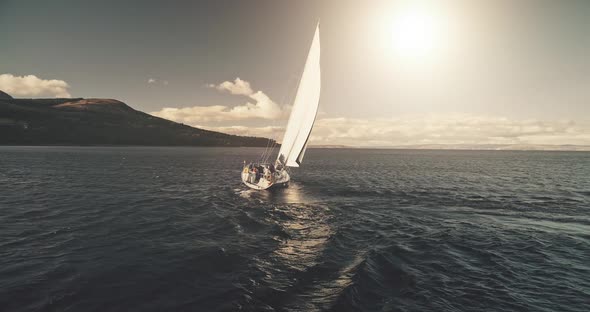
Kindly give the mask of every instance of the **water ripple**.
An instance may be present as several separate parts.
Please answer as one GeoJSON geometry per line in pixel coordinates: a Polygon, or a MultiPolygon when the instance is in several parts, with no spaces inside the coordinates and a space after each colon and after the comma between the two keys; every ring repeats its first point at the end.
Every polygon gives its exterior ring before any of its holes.
{"type": "Polygon", "coordinates": [[[261,150],[220,148],[0,147],[0,305],[6,311],[163,311],[236,311],[590,311],[590,261],[590,157],[589,153],[359,150],[309,150],[304,167],[293,172],[294,180],[289,188],[272,192],[250,191],[239,184],[239,170],[243,159],[255,159],[261,150]]]}

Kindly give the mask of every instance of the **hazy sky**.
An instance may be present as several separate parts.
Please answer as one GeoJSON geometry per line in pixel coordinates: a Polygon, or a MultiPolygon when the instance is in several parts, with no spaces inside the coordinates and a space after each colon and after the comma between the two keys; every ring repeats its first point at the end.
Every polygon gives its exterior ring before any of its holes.
{"type": "Polygon", "coordinates": [[[54,1],[0,0],[0,89],[21,97],[61,96],[117,98],[137,109],[189,124],[232,133],[279,136],[287,115],[317,21],[321,19],[322,63],[323,82],[320,114],[312,136],[312,144],[387,145],[436,143],[495,143],[590,144],[590,1],[517,0],[411,1],[120,1],[54,1]]]}

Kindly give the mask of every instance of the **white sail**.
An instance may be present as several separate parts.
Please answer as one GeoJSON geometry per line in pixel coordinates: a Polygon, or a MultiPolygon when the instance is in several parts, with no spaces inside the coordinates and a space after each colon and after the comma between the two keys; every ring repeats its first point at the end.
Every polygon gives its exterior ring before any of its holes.
{"type": "Polygon", "coordinates": [[[321,84],[320,57],[320,46],[319,25],[318,23],[310,49],[294,102],[288,123],[281,145],[277,160],[284,165],[291,167],[299,167],[302,161],[310,134],[316,117],[319,104],[321,84]]]}

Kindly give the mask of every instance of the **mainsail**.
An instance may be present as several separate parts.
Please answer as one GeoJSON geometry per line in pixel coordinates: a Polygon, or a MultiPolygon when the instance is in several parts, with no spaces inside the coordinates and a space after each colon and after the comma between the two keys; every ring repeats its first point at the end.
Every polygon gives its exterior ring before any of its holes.
{"type": "Polygon", "coordinates": [[[281,145],[277,160],[285,166],[294,167],[299,167],[302,161],[307,145],[308,140],[316,117],[319,104],[321,84],[320,57],[320,46],[319,25],[318,23],[299,85],[286,130],[281,145]]]}

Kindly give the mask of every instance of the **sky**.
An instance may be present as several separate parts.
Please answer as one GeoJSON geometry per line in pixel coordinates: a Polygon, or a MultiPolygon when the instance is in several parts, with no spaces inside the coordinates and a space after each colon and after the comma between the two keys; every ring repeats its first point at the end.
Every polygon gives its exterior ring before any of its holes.
{"type": "Polygon", "coordinates": [[[194,126],[235,134],[267,136],[280,140],[316,25],[320,22],[322,53],[322,90],[319,113],[310,141],[312,145],[391,146],[421,144],[590,144],[590,1],[509,0],[387,1],[374,0],[278,1],[269,0],[229,1],[225,0],[205,1],[64,1],[0,0],[0,89],[16,97],[78,97],[116,98],[141,111],[194,126]]]}

